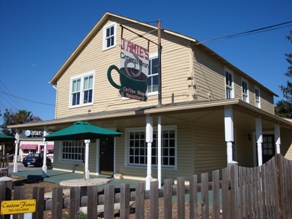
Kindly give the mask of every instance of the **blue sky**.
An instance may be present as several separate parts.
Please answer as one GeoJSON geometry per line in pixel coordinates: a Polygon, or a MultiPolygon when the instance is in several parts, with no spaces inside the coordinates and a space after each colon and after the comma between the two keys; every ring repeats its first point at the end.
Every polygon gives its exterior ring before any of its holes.
{"type": "MultiPolygon", "coordinates": [[[[123,0],[112,0],[106,1],[96,0],[0,0],[0,107],[2,114],[6,108],[14,110],[25,109],[44,120],[54,119],[55,110],[54,106],[56,93],[52,86],[48,83],[66,60],[88,33],[103,15],[107,11],[144,22],[161,20],[162,27],[194,38],[200,41],[204,41],[285,22],[292,21],[292,0],[286,0],[209,0],[199,1],[191,0],[170,1],[150,0],[145,1],[123,0]]],[[[284,54],[291,53],[291,44],[285,37],[292,29],[291,25],[271,31],[207,43],[205,45],[280,96],[275,101],[283,98],[278,85],[285,84],[287,79],[284,75],[288,67],[284,54]]]]}

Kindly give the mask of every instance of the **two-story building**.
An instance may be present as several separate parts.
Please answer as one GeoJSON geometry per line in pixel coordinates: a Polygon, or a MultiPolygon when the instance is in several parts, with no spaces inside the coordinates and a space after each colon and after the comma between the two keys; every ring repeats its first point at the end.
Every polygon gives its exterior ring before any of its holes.
{"type": "MultiPolygon", "coordinates": [[[[161,41],[162,49],[158,52],[158,27],[111,13],[106,13],[98,22],[52,78],[50,82],[56,89],[56,100],[55,119],[31,124],[13,125],[8,128],[28,129],[54,132],[81,120],[106,128],[117,130],[123,133],[121,137],[91,140],[89,151],[89,174],[107,174],[120,173],[127,177],[146,177],[147,161],[146,125],[151,124],[153,128],[153,140],[151,148],[152,177],[157,178],[157,164],[161,157],[162,178],[175,178],[179,176],[188,176],[226,167],[228,163],[238,162],[241,166],[253,167],[264,163],[276,153],[280,153],[292,160],[292,122],[274,115],[274,98],[276,94],[195,39],[166,29],[161,30],[161,41]],[[145,58],[144,67],[148,69],[147,88],[144,99],[137,97],[137,93],[122,80],[121,61],[135,65],[133,60],[120,50],[125,46],[124,41],[131,42],[135,47],[135,55],[145,58]],[[158,133],[161,133],[161,152],[158,148],[158,133]],[[119,69],[108,69],[113,65],[119,69]],[[159,80],[159,70],[161,69],[161,80],[159,80]]],[[[55,141],[54,164],[55,169],[83,171],[84,141],[55,141]]]]}

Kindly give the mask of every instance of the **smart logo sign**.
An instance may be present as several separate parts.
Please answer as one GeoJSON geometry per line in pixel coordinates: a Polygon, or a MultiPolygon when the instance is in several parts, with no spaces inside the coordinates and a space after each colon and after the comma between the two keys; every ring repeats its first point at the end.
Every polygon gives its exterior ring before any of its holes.
{"type": "Polygon", "coordinates": [[[123,38],[121,40],[120,64],[120,68],[114,65],[111,65],[108,70],[107,75],[108,79],[112,86],[118,89],[121,96],[142,101],[147,101],[147,93],[148,77],[147,77],[149,69],[149,53],[148,49],[146,49],[123,38]],[[113,73],[118,73],[120,77],[120,85],[119,85],[113,81],[112,76],[113,73]]]}

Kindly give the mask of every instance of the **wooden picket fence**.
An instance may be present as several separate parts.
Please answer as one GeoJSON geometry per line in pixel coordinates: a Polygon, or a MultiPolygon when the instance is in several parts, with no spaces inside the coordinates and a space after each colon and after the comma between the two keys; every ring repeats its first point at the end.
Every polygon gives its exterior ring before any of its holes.
{"type": "MultiPolygon", "coordinates": [[[[60,187],[53,188],[52,199],[44,200],[44,188],[35,187],[33,191],[33,198],[37,200],[37,207],[36,212],[32,214],[34,219],[40,219],[44,217],[44,211],[51,211],[51,218],[57,219],[62,217],[62,209],[67,208],[69,209],[71,219],[80,218],[80,206],[87,206],[87,219],[102,217],[108,219],[115,218],[116,206],[119,202],[119,218],[125,219],[130,217],[130,212],[134,213],[134,218],[145,218],[145,210],[144,203],[148,198],[150,202],[150,218],[175,218],[184,219],[187,211],[190,219],[200,218],[212,218],[235,219],[239,218],[292,219],[292,161],[287,160],[281,155],[277,155],[262,166],[253,168],[239,167],[236,165],[231,165],[221,170],[215,170],[211,174],[205,173],[189,177],[187,182],[185,177],[178,177],[175,185],[172,179],[164,180],[163,188],[159,189],[157,181],[151,182],[151,189],[146,192],[144,183],[137,183],[136,187],[133,191],[128,184],[121,184],[118,194],[114,185],[106,185],[102,194],[98,193],[98,186],[87,187],[87,196],[81,197],[80,188],[76,187],[70,188],[70,197],[64,199],[62,188],[60,187]],[[176,215],[173,215],[174,212],[172,207],[174,202],[176,202],[176,215]],[[98,206],[103,206],[102,212],[98,212],[98,206]],[[161,217],[159,211],[163,207],[163,217],[161,217]],[[161,198],[163,202],[159,201],[161,198]],[[134,202],[132,206],[129,205],[134,202]]],[[[11,190],[8,185],[0,184],[0,201],[5,200],[10,200],[11,196],[11,190]]],[[[14,187],[14,199],[22,199],[25,197],[24,190],[24,186],[14,187]]]]}
{"type": "Polygon", "coordinates": [[[9,162],[9,158],[12,156],[7,153],[6,155],[0,155],[0,177],[4,176],[8,176],[9,162]]]}

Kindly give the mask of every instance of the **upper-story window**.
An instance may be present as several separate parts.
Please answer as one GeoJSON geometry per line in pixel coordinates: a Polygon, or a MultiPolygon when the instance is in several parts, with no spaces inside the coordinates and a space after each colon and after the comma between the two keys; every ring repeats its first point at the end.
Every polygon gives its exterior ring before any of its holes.
{"type": "Polygon", "coordinates": [[[246,80],[242,79],[242,100],[246,102],[249,102],[249,98],[248,91],[249,93],[248,82],[246,80]]]}
{"type": "Polygon", "coordinates": [[[158,91],[158,55],[156,54],[151,56],[150,55],[149,61],[149,65],[148,82],[148,94],[156,94],[158,91]]]}
{"type": "Polygon", "coordinates": [[[261,102],[260,95],[260,91],[258,87],[255,87],[255,105],[259,108],[261,107],[261,103],[260,100],[261,102]]]}
{"type": "Polygon", "coordinates": [[[71,78],[71,86],[70,105],[71,107],[78,106],[86,105],[87,104],[91,104],[93,100],[93,80],[94,72],[90,72],[82,75],[81,75],[71,78]]]}
{"type": "Polygon", "coordinates": [[[226,99],[229,99],[234,98],[234,88],[233,77],[233,73],[229,70],[225,70],[225,79],[226,95],[226,99]]]}
{"type": "Polygon", "coordinates": [[[116,23],[112,23],[108,25],[103,28],[103,50],[105,50],[113,47],[116,46],[116,23]]]}

